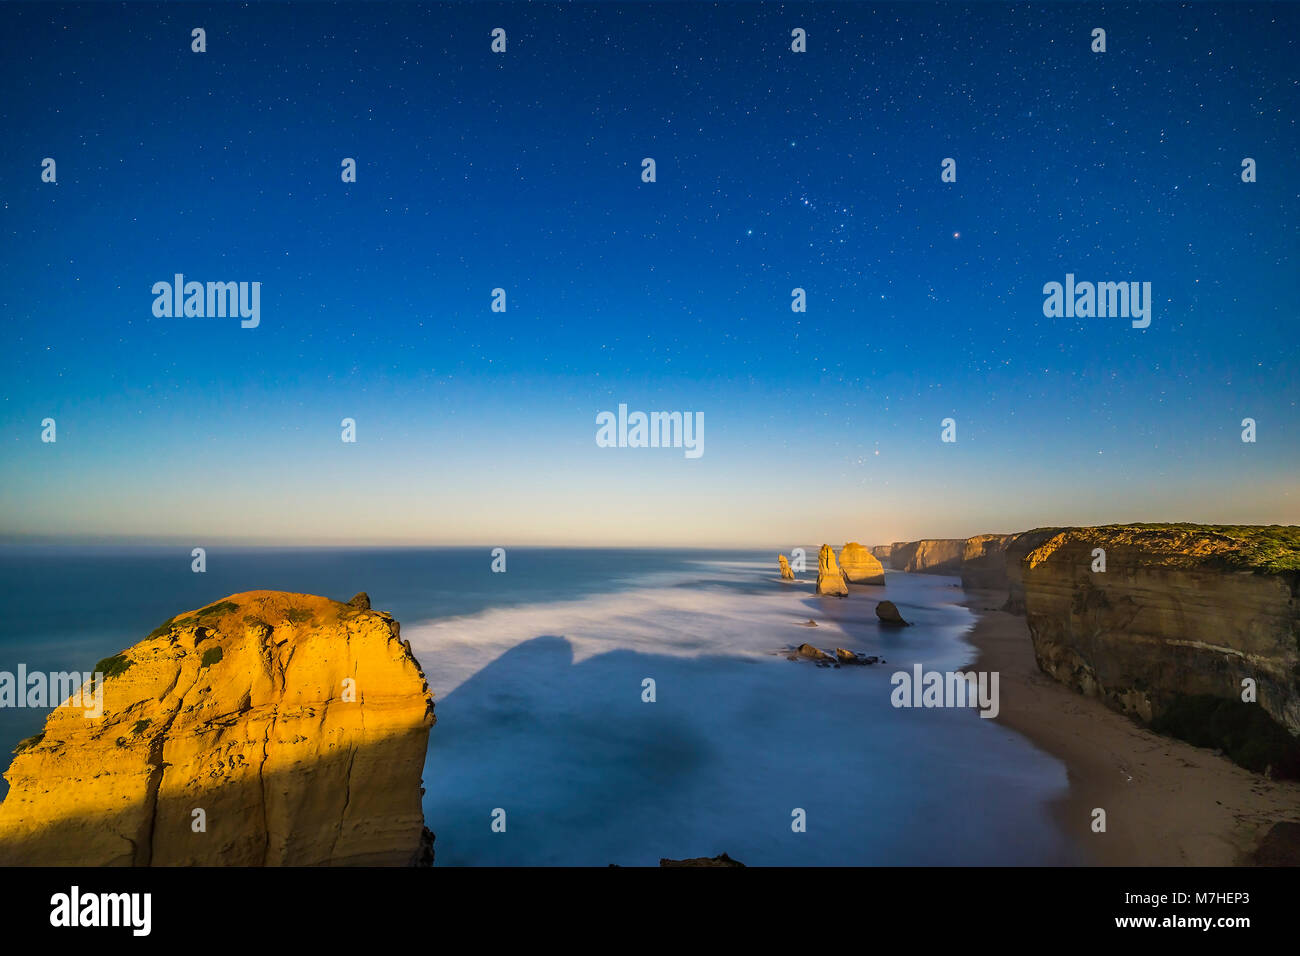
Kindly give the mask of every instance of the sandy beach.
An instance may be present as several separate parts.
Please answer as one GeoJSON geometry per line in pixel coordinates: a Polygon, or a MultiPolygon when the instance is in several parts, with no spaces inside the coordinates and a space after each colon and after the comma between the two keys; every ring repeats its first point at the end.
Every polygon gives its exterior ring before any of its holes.
{"type": "Polygon", "coordinates": [[[1006,592],[967,592],[966,604],[979,618],[968,638],[977,650],[973,668],[1000,672],[1002,710],[996,720],[1067,764],[1070,792],[1052,809],[1067,834],[1099,866],[1206,866],[1254,864],[1254,851],[1275,822],[1300,820],[1300,783],[1273,781],[1243,769],[1217,753],[1152,733],[1132,720],[1062,686],[1038,670],[1025,618],[992,609],[1001,607],[1006,592]],[[1092,829],[1094,807],[1106,810],[1106,833],[1095,833],[1092,829]]]}

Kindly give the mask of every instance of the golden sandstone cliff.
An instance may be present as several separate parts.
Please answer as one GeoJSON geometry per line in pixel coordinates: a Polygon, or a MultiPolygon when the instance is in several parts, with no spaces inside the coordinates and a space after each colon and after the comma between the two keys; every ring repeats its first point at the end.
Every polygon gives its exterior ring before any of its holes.
{"type": "Polygon", "coordinates": [[[915,573],[949,574],[954,575],[960,574],[967,539],[923,539],[918,541],[892,543],[890,553],[890,562],[893,569],[915,573]]]}
{"type": "Polygon", "coordinates": [[[1010,536],[1004,547],[1005,555],[1004,568],[1006,575],[1006,582],[1002,585],[1008,592],[1007,600],[1002,610],[1023,616],[1025,613],[1024,570],[1024,560],[1033,550],[1065,529],[1053,527],[1035,529],[1010,536]]]}
{"type": "MultiPolygon", "coordinates": [[[[1025,555],[1021,569],[1027,620],[1040,668],[1061,682],[1179,736],[1195,735],[1197,723],[1220,725],[1227,737],[1243,731],[1262,747],[1268,737],[1286,744],[1270,727],[1300,735],[1300,529],[1272,527],[1138,526],[1061,529],[1025,555]],[[1253,701],[1243,701],[1244,691],[1253,688],[1253,701]]],[[[1231,740],[1217,744],[1231,751],[1231,740]]]]}
{"type": "Polygon", "coordinates": [[[1006,546],[1013,535],[985,534],[966,539],[960,571],[962,587],[968,589],[999,589],[1008,587],[1006,563],[1006,546]]]}
{"type": "Polygon", "coordinates": [[[842,549],[839,556],[840,567],[849,583],[862,584],[885,585],[884,569],[879,560],[864,546],[856,542],[848,542],[842,549]]]}
{"type": "Polygon", "coordinates": [[[1024,615],[1024,599],[1021,566],[1023,557],[1063,528],[1041,528],[1015,534],[983,534],[964,539],[929,539],[878,546],[872,549],[873,553],[884,553],[892,569],[920,573],[961,575],[963,589],[1005,590],[1009,593],[1004,610],[1024,615]]]}
{"type": "Polygon", "coordinates": [[[422,824],[421,776],[434,713],[425,678],[391,615],[371,610],[364,593],[346,604],[315,596],[265,591],[240,593],[173,619],[130,648],[96,667],[104,673],[102,717],[88,717],[80,706],[57,707],[47,719],[43,733],[19,745],[6,776],[11,790],[0,808],[0,865],[411,865],[432,862],[431,836],[422,824]]]}
{"type": "Polygon", "coordinates": [[[889,546],[894,569],[961,575],[964,589],[1007,591],[1004,610],[1025,616],[1039,668],[1060,682],[1150,724],[1155,729],[1203,746],[1220,749],[1243,766],[1285,777],[1300,778],[1300,528],[1283,526],[1118,525],[1086,528],[1045,527],[1010,535],[979,535],[960,542],[945,539],[895,543],[889,546]]]}

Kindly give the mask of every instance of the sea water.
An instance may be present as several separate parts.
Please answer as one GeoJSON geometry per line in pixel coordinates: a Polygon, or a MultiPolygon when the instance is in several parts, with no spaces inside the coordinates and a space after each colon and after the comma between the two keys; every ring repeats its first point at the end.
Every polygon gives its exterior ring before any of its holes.
{"type": "MultiPolygon", "coordinates": [[[[898,671],[964,669],[974,656],[963,636],[974,622],[954,578],[889,572],[886,587],[856,587],[847,599],[815,597],[812,573],[783,584],[772,553],[607,549],[508,548],[506,573],[493,573],[490,549],[208,549],[207,572],[194,574],[185,548],[87,548],[12,546],[0,550],[0,590],[9,613],[0,621],[0,670],[83,670],[132,644],[169,617],[243,590],[270,589],[322,594],[344,601],[361,589],[399,621],[429,680],[437,711],[424,773],[426,823],[436,834],[437,865],[655,865],[660,859],[727,854],[751,865],[1065,864],[1081,861],[1050,820],[1048,807],[1066,788],[1064,767],[971,708],[900,709],[890,705],[891,675],[898,671]],[[803,641],[882,657],[876,666],[824,668],[786,656],[803,641]],[[879,627],[874,604],[887,596],[914,625],[902,630],[879,627]]],[[[48,711],[0,708],[0,741],[6,748],[39,730],[48,711]]]]}

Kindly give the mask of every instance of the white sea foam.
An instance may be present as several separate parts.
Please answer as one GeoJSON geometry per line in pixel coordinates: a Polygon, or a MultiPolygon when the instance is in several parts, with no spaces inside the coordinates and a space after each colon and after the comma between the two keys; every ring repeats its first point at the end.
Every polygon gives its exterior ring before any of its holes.
{"type": "Polygon", "coordinates": [[[847,601],[815,598],[810,580],[783,585],[768,565],[709,561],[695,576],[648,574],[627,591],[481,612],[405,628],[437,699],[438,722],[431,736],[424,806],[441,864],[652,865],[660,858],[728,853],[750,864],[1064,863],[1070,855],[1043,810],[1065,785],[1063,767],[1016,737],[960,709],[894,709],[888,673],[917,662],[942,671],[963,665],[970,652],[959,636],[972,620],[969,611],[953,603],[950,579],[891,574],[887,594],[917,626],[891,631],[878,627],[873,608],[885,590],[856,590],[847,601]],[[785,660],[781,650],[804,641],[885,656],[889,666],[830,669],[785,660]],[[808,832],[790,830],[795,808],[807,811],[808,832]],[[496,808],[508,814],[505,834],[489,828],[496,808]],[[643,702],[642,681],[656,681],[657,701],[643,702]]]}
{"type": "MultiPolygon", "coordinates": [[[[740,657],[770,656],[774,651],[806,636],[792,627],[809,612],[794,605],[789,594],[758,595],[695,591],[679,587],[638,589],[584,599],[491,610],[465,617],[438,621],[402,630],[430,674],[439,676],[434,691],[447,694],[492,659],[527,640],[546,635],[562,636],[571,643],[575,665],[599,654],[623,650],[686,658],[722,654],[740,657]]],[[[817,641],[843,644],[848,639],[840,626],[828,621],[817,630],[817,641]]]]}

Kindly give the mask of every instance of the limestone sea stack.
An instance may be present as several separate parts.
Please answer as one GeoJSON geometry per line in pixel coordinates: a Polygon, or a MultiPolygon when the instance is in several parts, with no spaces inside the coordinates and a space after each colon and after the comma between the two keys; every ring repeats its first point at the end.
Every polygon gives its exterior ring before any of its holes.
{"type": "Polygon", "coordinates": [[[848,583],[859,584],[885,585],[884,569],[879,560],[864,546],[856,542],[846,543],[840,552],[839,563],[848,583]]]}
{"type": "Polygon", "coordinates": [[[1218,746],[1243,765],[1258,770],[1293,762],[1300,732],[1300,528],[1178,525],[1135,525],[1060,529],[1028,554],[1021,565],[1027,620],[1039,668],[1062,683],[1163,730],[1203,746],[1218,746]],[[1243,690],[1255,687],[1256,702],[1243,701],[1243,690]]]}
{"type": "Polygon", "coordinates": [[[910,623],[903,619],[895,604],[891,601],[886,600],[878,603],[875,612],[882,625],[902,627],[910,626],[910,623]]]}
{"type": "Polygon", "coordinates": [[[822,544],[819,553],[819,565],[816,589],[817,594],[843,597],[848,595],[848,588],[842,571],[837,563],[834,551],[828,544],[822,544]]]}
{"type": "Polygon", "coordinates": [[[95,667],[102,674],[102,716],[88,717],[82,701],[51,711],[42,733],[20,745],[6,775],[11,789],[0,808],[0,864],[86,866],[411,865],[432,862],[431,836],[422,824],[421,779],[434,712],[424,675],[390,615],[368,609],[369,599],[343,604],[323,597],[270,591],[241,593],[171,619],[138,643],[95,667]]]}
{"type": "Polygon", "coordinates": [[[781,577],[784,580],[794,580],[794,574],[787,559],[783,554],[778,554],[781,577]]]}
{"type": "Polygon", "coordinates": [[[803,643],[796,648],[795,653],[796,656],[818,661],[833,662],[835,659],[818,648],[808,643],[803,643]]]}

